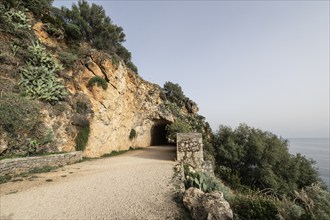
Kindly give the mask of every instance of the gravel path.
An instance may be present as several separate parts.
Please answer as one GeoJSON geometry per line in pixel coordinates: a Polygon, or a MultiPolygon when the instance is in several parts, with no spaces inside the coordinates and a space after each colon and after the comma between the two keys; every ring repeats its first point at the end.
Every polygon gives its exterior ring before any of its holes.
{"type": "Polygon", "coordinates": [[[0,213],[1,219],[123,219],[127,220],[132,219],[174,219],[179,217],[181,210],[173,200],[173,186],[171,182],[175,156],[175,147],[171,146],[162,146],[160,147],[152,147],[141,150],[131,151],[120,156],[88,161],[64,167],[56,171],[26,178],[22,181],[18,182],[11,182],[0,185],[1,189],[0,194],[0,213]]]}

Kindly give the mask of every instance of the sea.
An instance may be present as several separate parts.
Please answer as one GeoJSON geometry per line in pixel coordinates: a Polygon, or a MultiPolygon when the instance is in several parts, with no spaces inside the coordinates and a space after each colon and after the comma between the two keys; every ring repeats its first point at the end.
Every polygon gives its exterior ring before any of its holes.
{"type": "Polygon", "coordinates": [[[312,159],[316,161],[315,165],[319,172],[320,176],[328,186],[328,190],[330,191],[330,161],[330,151],[329,138],[289,138],[289,152],[292,154],[300,153],[308,158],[312,159]]]}

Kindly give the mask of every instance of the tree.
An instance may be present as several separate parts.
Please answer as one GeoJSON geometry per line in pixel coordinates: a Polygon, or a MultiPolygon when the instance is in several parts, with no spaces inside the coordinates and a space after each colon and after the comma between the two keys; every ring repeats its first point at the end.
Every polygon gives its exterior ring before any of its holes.
{"type": "Polygon", "coordinates": [[[263,189],[270,188],[279,193],[284,194],[319,181],[318,173],[313,167],[314,162],[299,154],[296,156],[290,155],[288,151],[288,141],[278,137],[272,133],[249,127],[242,123],[237,129],[233,130],[229,127],[221,126],[215,135],[213,143],[216,151],[217,174],[223,179],[234,186],[241,185],[247,186],[252,189],[263,189]]]}
{"type": "Polygon", "coordinates": [[[171,124],[168,124],[166,127],[167,137],[168,139],[173,141],[176,142],[176,139],[177,133],[184,133],[191,132],[192,130],[191,126],[187,123],[183,121],[179,120],[171,124]]]}
{"type": "Polygon", "coordinates": [[[73,3],[71,10],[64,7],[62,7],[62,14],[65,21],[67,25],[75,26],[79,28],[81,33],[85,40],[97,49],[104,50],[109,53],[114,53],[123,45],[121,45],[125,40],[125,35],[122,28],[112,23],[112,20],[107,16],[103,7],[95,4],[94,3],[90,6],[86,0],[80,0],[77,5],[73,3]]]}
{"type": "Polygon", "coordinates": [[[164,84],[164,88],[166,95],[167,99],[171,102],[176,104],[179,108],[183,107],[185,103],[186,97],[183,92],[181,86],[178,84],[173,83],[168,81],[164,84]]]}

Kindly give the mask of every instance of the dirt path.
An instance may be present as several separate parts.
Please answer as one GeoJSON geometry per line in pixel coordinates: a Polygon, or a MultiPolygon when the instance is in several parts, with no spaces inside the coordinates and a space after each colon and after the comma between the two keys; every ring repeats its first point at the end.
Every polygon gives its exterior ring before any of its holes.
{"type": "Polygon", "coordinates": [[[126,219],[174,219],[180,216],[180,211],[173,199],[173,186],[171,182],[175,156],[175,147],[169,146],[153,147],[142,150],[131,151],[120,156],[94,160],[67,166],[56,171],[38,175],[20,182],[11,182],[0,185],[1,189],[0,194],[0,213],[1,219],[126,219]]]}

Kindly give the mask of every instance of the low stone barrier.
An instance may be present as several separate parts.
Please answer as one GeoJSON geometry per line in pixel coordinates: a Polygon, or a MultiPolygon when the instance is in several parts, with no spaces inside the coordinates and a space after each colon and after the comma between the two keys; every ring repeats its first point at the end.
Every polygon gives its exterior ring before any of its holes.
{"type": "Polygon", "coordinates": [[[16,175],[22,173],[31,171],[32,169],[45,167],[46,166],[52,167],[61,166],[74,163],[79,161],[82,160],[82,153],[81,151],[77,151],[75,152],[65,153],[61,154],[57,154],[44,156],[32,157],[19,158],[11,159],[6,159],[0,160],[0,176],[11,175],[16,175]]]}
{"type": "Polygon", "coordinates": [[[197,167],[201,167],[204,160],[203,159],[203,147],[202,134],[200,133],[177,133],[177,161],[180,162],[188,163],[197,167]]]}

